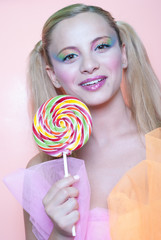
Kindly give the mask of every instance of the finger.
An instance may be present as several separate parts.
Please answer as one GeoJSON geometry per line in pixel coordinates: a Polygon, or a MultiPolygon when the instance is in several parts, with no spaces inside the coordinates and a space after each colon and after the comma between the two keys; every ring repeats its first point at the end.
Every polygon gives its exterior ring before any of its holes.
{"type": "MultiPolygon", "coordinates": [[[[55,206],[61,205],[62,204],[68,200],[70,198],[74,198],[78,197],[79,193],[77,188],[73,187],[67,187],[65,188],[64,188],[57,192],[55,196],[54,197],[55,198],[54,201],[55,206]]],[[[53,201],[53,198],[52,199],[49,201],[53,201]]]]}
{"type": "Polygon", "coordinates": [[[78,210],[79,207],[78,202],[75,198],[70,198],[63,204],[62,204],[60,208],[61,208],[61,211],[62,215],[67,215],[71,213],[72,211],[77,210],[78,210]]]}
{"type": "Polygon", "coordinates": [[[64,196],[64,194],[60,192],[66,191],[63,190],[65,189],[60,190],[60,191],[54,198],[45,205],[44,205],[46,213],[53,219],[54,219],[56,215],[59,218],[63,217],[67,214],[73,210],[78,209],[78,205],[77,200],[73,197],[78,196],[78,191],[77,189],[73,187],[69,187],[69,188],[72,193],[71,196],[73,196],[69,198],[69,195],[64,196]],[[66,199],[66,201],[63,200],[66,199]]]}
{"type": "Polygon", "coordinates": [[[75,210],[73,211],[67,215],[62,218],[61,217],[61,221],[58,220],[57,222],[57,226],[61,229],[62,229],[67,232],[72,236],[72,227],[79,221],[80,215],[78,210],[75,210]]]}
{"type": "Polygon", "coordinates": [[[54,205],[52,201],[47,205],[46,204],[45,210],[48,216],[52,219],[54,223],[59,224],[62,220],[62,219],[73,211],[77,210],[78,208],[78,203],[76,199],[74,198],[69,198],[66,202],[61,205],[57,206],[54,205]]]}
{"type": "Polygon", "coordinates": [[[79,180],[79,176],[77,175],[73,176],[69,176],[62,179],[56,182],[50,189],[46,195],[43,200],[43,204],[46,205],[57,193],[59,191],[64,188],[68,187],[72,185],[79,180]]]}
{"type": "Polygon", "coordinates": [[[71,233],[72,231],[72,227],[79,221],[80,217],[79,211],[77,210],[75,210],[73,211],[64,217],[64,221],[68,223],[69,226],[71,226],[71,233]]]}

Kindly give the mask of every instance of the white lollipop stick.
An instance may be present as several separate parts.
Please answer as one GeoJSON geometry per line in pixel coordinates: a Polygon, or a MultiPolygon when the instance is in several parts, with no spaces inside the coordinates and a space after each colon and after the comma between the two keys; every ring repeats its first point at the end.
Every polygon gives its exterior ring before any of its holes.
{"type": "Polygon", "coordinates": [[[64,167],[64,176],[67,177],[69,176],[68,168],[67,157],[66,153],[64,151],[63,153],[64,167]]]}
{"type": "MultiPolygon", "coordinates": [[[[68,168],[67,157],[66,153],[64,152],[63,151],[63,155],[64,167],[64,176],[67,177],[69,176],[68,168]]],[[[75,237],[76,235],[76,229],[74,225],[72,228],[72,236],[75,237]]]]}
{"type": "Polygon", "coordinates": [[[75,237],[76,235],[76,229],[74,225],[72,228],[72,236],[75,237]]]}

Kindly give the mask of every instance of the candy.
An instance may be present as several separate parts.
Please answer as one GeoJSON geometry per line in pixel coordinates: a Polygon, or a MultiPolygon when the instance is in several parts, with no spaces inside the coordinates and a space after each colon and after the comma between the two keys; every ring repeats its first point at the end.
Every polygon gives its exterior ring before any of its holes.
{"type": "Polygon", "coordinates": [[[91,133],[92,121],[90,113],[86,105],[76,98],[71,96],[65,95],[61,95],[50,99],[41,106],[36,113],[34,118],[33,127],[33,135],[36,142],[40,149],[49,155],[59,157],[63,155],[63,153],[70,155],[72,151],[81,148],[88,140],[91,133]]]}
{"type": "MultiPolygon", "coordinates": [[[[36,113],[34,118],[33,127],[33,135],[36,142],[40,149],[49,155],[59,157],[63,155],[64,165],[64,169],[65,177],[69,176],[68,170],[67,155],[71,154],[73,150],[76,150],[82,147],[88,140],[91,133],[92,121],[90,113],[86,105],[76,98],[71,96],[65,95],[61,95],[50,99],[41,106],[36,113]]],[[[76,230],[74,225],[72,231],[72,235],[76,237],[76,230]]]]}

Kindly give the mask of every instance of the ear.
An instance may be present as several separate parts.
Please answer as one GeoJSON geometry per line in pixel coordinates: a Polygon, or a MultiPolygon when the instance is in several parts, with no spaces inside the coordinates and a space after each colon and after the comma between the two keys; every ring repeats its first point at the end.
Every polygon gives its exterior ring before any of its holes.
{"type": "Polygon", "coordinates": [[[54,70],[48,65],[46,65],[46,71],[49,77],[55,88],[61,88],[61,86],[55,75],[54,70]]]}
{"type": "Polygon", "coordinates": [[[127,57],[125,44],[123,43],[121,48],[122,56],[122,68],[125,69],[127,68],[128,64],[128,62],[127,57]]]}

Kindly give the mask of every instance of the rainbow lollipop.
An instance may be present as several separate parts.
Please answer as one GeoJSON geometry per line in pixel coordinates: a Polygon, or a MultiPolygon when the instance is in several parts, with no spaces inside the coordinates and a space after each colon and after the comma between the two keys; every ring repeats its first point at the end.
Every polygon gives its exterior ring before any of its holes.
{"type": "MultiPolygon", "coordinates": [[[[33,135],[36,142],[40,149],[49,155],[59,157],[63,155],[64,163],[64,167],[65,177],[69,175],[68,171],[67,156],[71,154],[73,150],[76,150],[80,148],[87,142],[89,138],[91,133],[92,121],[90,113],[86,105],[76,98],[71,96],[65,95],[61,95],[50,99],[43,104],[38,110],[34,118],[33,127],[33,135]]],[[[75,231],[73,228],[73,236],[75,236],[75,231]]]]}
{"type": "Polygon", "coordinates": [[[58,157],[62,156],[64,152],[68,155],[70,155],[72,151],[78,149],[84,145],[88,141],[91,131],[92,122],[90,113],[86,105],[76,98],[71,96],[65,95],[61,95],[54,98],[52,98],[43,104],[38,110],[34,118],[33,129],[34,138],[40,149],[52,156],[58,157]]]}

